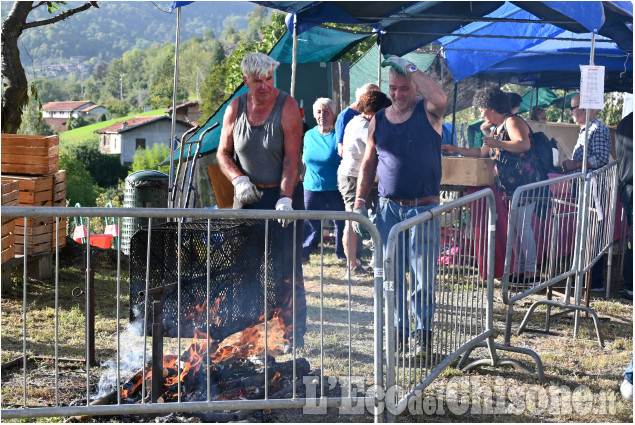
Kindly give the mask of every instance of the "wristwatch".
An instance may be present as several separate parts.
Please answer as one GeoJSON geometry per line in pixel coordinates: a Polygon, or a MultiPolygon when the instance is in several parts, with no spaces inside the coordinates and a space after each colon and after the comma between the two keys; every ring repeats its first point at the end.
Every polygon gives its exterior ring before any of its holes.
{"type": "Polygon", "coordinates": [[[408,73],[410,73],[410,74],[414,72],[418,69],[416,65],[412,64],[410,64],[407,68],[408,73]]]}

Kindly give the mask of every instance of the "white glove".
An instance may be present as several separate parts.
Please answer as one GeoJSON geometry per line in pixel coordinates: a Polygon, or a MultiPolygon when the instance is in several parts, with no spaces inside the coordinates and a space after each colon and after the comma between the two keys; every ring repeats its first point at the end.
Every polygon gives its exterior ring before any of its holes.
{"type": "Polygon", "coordinates": [[[247,176],[240,176],[232,179],[232,184],[234,185],[236,198],[243,204],[251,204],[255,203],[259,201],[262,194],[250,180],[247,176]]]}
{"type": "Polygon", "coordinates": [[[383,67],[390,66],[394,67],[403,74],[409,75],[418,69],[416,66],[406,59],[402,58],[398,56],[390,55],[384,55],[384,59],[381,64],[383,67]]]}
{"type": "MultiPolygon", "coordinates": [[[[289,197],[281,197],[277,202],[274,208],[278,211],[291,211],[293,210],[292,203],[292,199],[289,197]]],[[[289,225],[290,220],[282,219],[278,219],[278,221],[282,226],[283,227],[287,227],[288,223],[289,225]]]]}
{"type": "MultiPolygon", "coordinates": [[[[354,233],[360,237],[364,238],[368,235],[359,222],[353,220],[351,223],[354,233]]],[[[364,203],[360,203],[356,202],[356,205],[353,212],[360,214],[367,218],[368,212],[366,207],[364,203]]]]}

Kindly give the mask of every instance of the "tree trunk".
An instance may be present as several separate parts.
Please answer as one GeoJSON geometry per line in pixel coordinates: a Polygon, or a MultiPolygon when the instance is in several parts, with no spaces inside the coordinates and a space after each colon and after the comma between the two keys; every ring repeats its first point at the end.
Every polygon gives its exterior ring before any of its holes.
{"type": "Polygon", "coordinates": [[[7,17],[3,23],[1,32],[2,42],[1,53],[2,57],[1,68],[4,92],[2,96],[2,133],[16,134],[21,124],[22,112],[28,102],[28,83],[25,72],[21,64],[18,40],[23,30],[27,17],[31,10],[33,2],[29,1],[16,1],[7,17]]]}

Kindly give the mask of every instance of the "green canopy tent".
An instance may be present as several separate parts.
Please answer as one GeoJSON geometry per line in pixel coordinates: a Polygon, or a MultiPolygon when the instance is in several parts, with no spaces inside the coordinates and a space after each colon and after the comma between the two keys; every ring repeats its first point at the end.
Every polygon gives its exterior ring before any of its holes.
{"type": "MultiPolygon", "coordinates": [[[[215,163],[215,151],[219,145],[222,128],[222,121],[226,108],[234,98],[248,91],[243,83],[237,87],[232,95],[201,125],[185,135],[173,155],[173,159],[190,171],[182,173],[182,176],[175,175],[174,192],[183,199],[188,197],[183,195],[189,190],[186,186],[191,186],[187,182],[191,181],[194,192],[191,204],[180,206],[187,207],[210,207],[216,204],[207,173],[207,166],[215,163]]],[[[361,33],[335,29],[322,26],[318,26],[301,34],[297,40],[297,63],[316,63],[336,61],[357,44],[372,36],[372,33],[361,33]]],[[[291,64],[293,60],[293,36],[287,31],[268,54],[282,64],[291,64]]],[[[162,164],[168,164],[170,160],[169,156],[162,164]]]]}

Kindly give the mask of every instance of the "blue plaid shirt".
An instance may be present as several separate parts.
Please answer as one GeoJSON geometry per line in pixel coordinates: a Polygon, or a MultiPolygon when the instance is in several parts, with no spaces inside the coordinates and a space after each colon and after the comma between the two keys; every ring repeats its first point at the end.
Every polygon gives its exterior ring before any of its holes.
{"type": "MultiPolygon", "coordinates": [[[[603,124],[597,116],[589,124],[589,144],[587,154],[587,159],[591,169],[598,169],[608,164],[611,145],[611,139],[608,127],[603,124]]],[[[580,130],[579,136],[573,152],[573,160],[582,161],[584,153],[585,131],[584,125],[580,130]]],[[[583,168],[579,168],[570,172],[580,172],[583,168]]]]}

